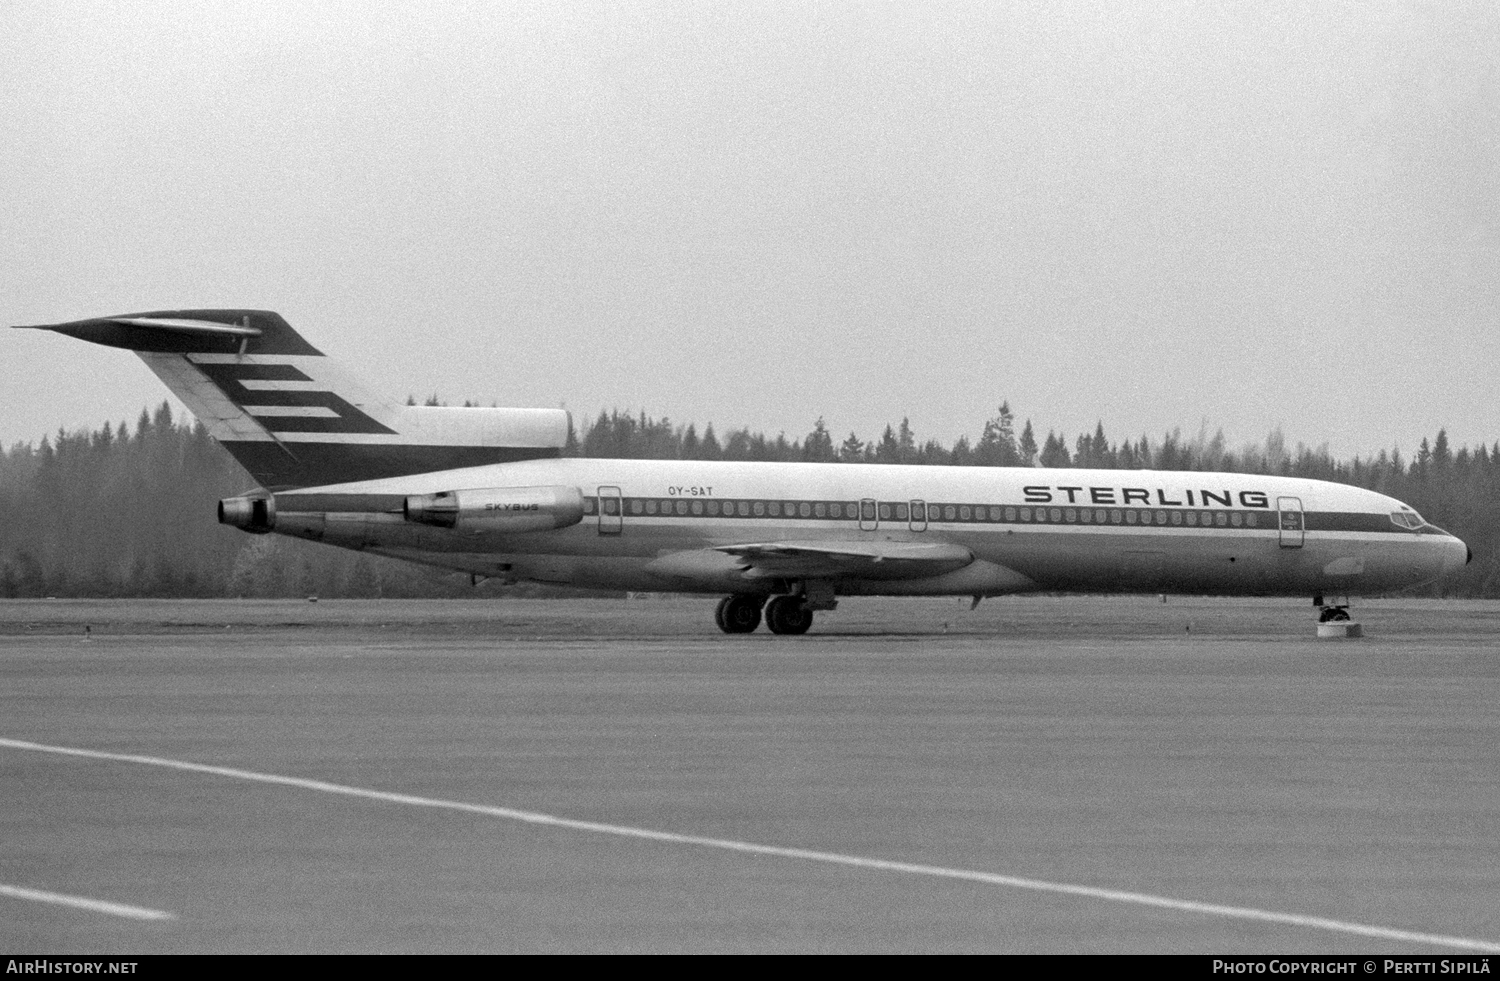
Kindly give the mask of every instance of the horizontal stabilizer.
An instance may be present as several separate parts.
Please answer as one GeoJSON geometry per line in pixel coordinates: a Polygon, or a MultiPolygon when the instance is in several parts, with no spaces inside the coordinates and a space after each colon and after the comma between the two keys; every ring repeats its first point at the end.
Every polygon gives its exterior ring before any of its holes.
{"type": "Polygon", "coordinates": [[[98,344],[140,352],[187,354],[284,355],[317,356],[321,353],[295,332],[280,315],[269,311],[230,309],[164,311],[122,315],[54,324],[18,325],[22,329],[48,330],[98,344]]]}
{"type": "Polygon", "coordinates": [[[123,317],[113,319],[116,324],[172,331],[213,335],[229,335],[239,337],[259,337],[263,332],[261,328],[249,326],[247,317],[242,324],[226,324],[214,321],[196,320],[181,318],[123,317]]]}

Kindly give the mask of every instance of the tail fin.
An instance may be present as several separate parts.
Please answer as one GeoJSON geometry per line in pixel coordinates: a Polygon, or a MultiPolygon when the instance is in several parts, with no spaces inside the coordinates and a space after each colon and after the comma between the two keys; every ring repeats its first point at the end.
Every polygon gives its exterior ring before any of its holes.
{"type": "Polygon", "coordinates": [[[566,411],[539,409],[462,409],[399,405],[374,395],[301,337],[277,313],[251,310],[192,310],[132,314],[35,327],[135,352],[263,487],[274,490],[341,483],[560,455],[569,427],[566,411]]]}

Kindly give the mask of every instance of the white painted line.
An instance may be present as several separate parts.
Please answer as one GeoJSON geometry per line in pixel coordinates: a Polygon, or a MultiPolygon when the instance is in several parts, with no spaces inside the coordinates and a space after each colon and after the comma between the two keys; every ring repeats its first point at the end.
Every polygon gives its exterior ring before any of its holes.
{"type": "Polygon", "coordinates": [[[298,417],[321,418],[339,418],[338,413],[332,409],[324,406],[290,406],[256,405],[246,404],[243,408],[245,412],[255,417],[298,417]]]}
{"type": "Polygon", "coordinates": [[[177,918],[173,913],[103,900],[61,894],[44,891],[0,884],[0,895],[14,898],[67,906],[139,920],[169,920],[177,918]]]}
{"type": "Polygon", "coordinates": [[[242,388],[251,391],[327,391],[329,386],[325,383],[313,380],[300,380],[235,379],[242,388]]]}
{"type": "Polygon", "coordinates": [[[1171,898],[1144,893],[1069,884],[985,872],[706,837],[558,817],[537,812],[360,788],[317,780],[264,773],[149,756],[97,751],[0,738],[0,747],[52,753],[94,759],[129,762],[399,804],[472,813],[532,824],[600,834],[840,865],[850,867],[944,878],[1218,916],[1337,932],[1390,941],[1404,941],[1488,953],[1500,953],[1500,942],[1426,933],[1313,916],[1171,898]]]}

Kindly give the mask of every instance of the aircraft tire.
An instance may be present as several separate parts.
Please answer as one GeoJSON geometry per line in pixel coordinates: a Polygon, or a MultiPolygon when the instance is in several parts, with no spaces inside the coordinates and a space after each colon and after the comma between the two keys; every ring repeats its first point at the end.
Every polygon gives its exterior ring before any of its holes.
{"type": "Polygon", "coordinates": [[[798,596],[780,596],[771,600],[766,609],[766,618],[768,626],[773,633],[787,635],[798,635],[806,633],[812,624],[813,614],[798,596]]]}
{"type": "Polygon", "coordinates": [[[759,597],[736,595],[726,598],[720,605],[721,615],[716,612],[716,617],[722,630],[729,634],[751,633],[759,626],[762,618],[761,609],[762,601],[759,597]]]}
{"type": "Polygon", "coordinates": [[[725,615],[726,608],[734,597],[725,597],[717,604],[714,615],[716,624],[720,630],[727,633],[730,632],[725,615]]]}

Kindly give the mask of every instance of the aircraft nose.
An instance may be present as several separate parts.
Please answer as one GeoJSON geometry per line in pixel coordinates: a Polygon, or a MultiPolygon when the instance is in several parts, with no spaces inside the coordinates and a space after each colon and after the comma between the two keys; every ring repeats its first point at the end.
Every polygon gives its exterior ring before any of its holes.
{"type": "Polygon", "coordinates": [[[1472,561],[1472,550],[1461,540],[1455,537],[1451,537],[1444,554],[1444,564],[1443,571],[1445,575],[1461,570],[1472,561]]]}

